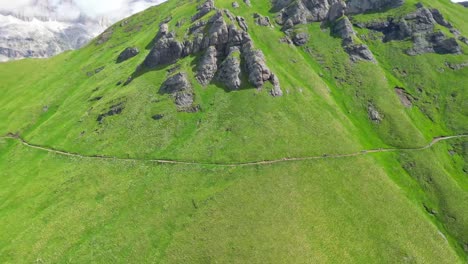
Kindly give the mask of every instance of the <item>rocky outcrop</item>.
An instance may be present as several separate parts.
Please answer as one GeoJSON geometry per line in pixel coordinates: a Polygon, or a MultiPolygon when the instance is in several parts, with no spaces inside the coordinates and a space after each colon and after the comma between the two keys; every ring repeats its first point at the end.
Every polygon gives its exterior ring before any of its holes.
{"type": "Polygon", "coordinates": [[[121,53],[120,54],[117,59],[117,63],[120,63],[132,58],[138,55],[140,51],[139,50],[138,48],[134,47],[128,47],[121,53]]]}
{"type": "Polygon", "coordinates": [[[405,1],[403,0],[348,0],[347,2],[347,6],[346,13],[349,14],[360,14],[370,12],[384,11],[384,10],[398,7],[403,5],[405,1]]]}
{"type": "Polygon", "coordinates": [[[228,89],[233,90],[238,90],[241,86],[241,78],[242,70],[241,72],[240,52],[237,47],[233,47],[230,52],[226,59],[222,62],[217,76],[217,80],[225,85],[228,89]]]}
{"type": "Polygon", "coordinates": [[[189,81],[186,73],[177,73],[177,74],[170,76],[162,85],[159,91],[160,94],[169,94],[173,96],[176,105],[179,111],[183,111],[192,112],[196,109],[193,105],[194,101],[194,94],[192,86],[189,81]]]}
{"type": "MultiPolygon", "coordinates": [[[[193,18],[192,24],[183,40],[170,31],[166,24],[162,24],[155,40],[154,45],[144,62],[144,66],[151,68],[175,63],[180,59],[192,55],[203,54],[197,63],[196,80],[203,85],[208,85],[214,78],[230,90],[239,89],[242,85],[241,81],[242,69],[247,73],[249,82],[256,88],[260,88],[268,81],[272,81],[272,73],[267,66],[265,58],[261,50],[255,49],[253,42],[247,31],[248,27],[244,18],[239,16],[236,17],[226,10],[217,10],[214,15],[202,21],[198,19],[215,9],[213,1],[209,0],[198,7],[198,13],[193,18]]],[[[281,90],[278,79],[276,90],[281,90]]]]}
{"type": "Polygon", "coordinates": [[[413,41],[413,48],[412,48],[406,52],[410,55],[417,55],[427,53],[452,54],[457,54],[461,53],[461,48],[455,38],[448,37],[443,33],[439,31],[435,32],[436,25],[440,25],[445,27],[456,33],[458,32],[443,16],[437,9],[427,9],[422,4],[418,4],[417,10],[400,18],[390,18],[385,21],[378,21],[365,24],[357,24],[357,26],[364,27],[373,30],[382,32],[384,36],[383,39],[384,42],[410,39],[413,41]]]}
{"type": "Polygon", "coordinates": [[[280,10],[275,20],[282,26],[284,31],[293,42],[297,46],[305,45],[308,41],[308,36],[302,33],[297,34],[291,29],[298,24],[304,24],[314,22],[323,22],[331,26],[332,34],[343,39],[343,47],[353,61],[362,60],[375,62],[374,57],[366,45],[355,43],[355,33],[352,25],[346,15],[348,13],[354,14],[361,13],[399,6],[401,3],[393,3],[393,1],[385,0],[346,1],[338,0],[277,0],[273,2],[273,10],[280,10]]]}

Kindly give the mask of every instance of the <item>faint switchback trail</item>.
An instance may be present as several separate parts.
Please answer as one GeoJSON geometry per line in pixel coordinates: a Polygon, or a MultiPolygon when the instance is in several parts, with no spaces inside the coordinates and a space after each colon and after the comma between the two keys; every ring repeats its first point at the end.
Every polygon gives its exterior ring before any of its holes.
{"type": "Polygon", "coordinates": [[[405,151],[419,151],[428,149],[440,142],[460,138],[468,137],[468,134],[449,136],[443,136],[434,138],[428,145],[418,148],[407,148],[377,149],[363,150],[359,152],[346,154],[326,154],[319,156],[297,157],[287,157],[280,159],[248,162],[232,163],[216,163],[204,162],[161,159],[149,159],[129,158],[95,155],[85,155],[47,147],[29,143],[19,136],[11,134],[1,137],[0,139],[17,140],[23,145],[30,148],[59,155],[73,157],[82,158],[121,161],[131,161],[150,162],[162,164],[187,165],[202,165],[209,166],[232,167],[237,167],[261,165],[269,165],[279,163],[298,161],[323,160],[328,159],[334,159],[360,156],[377,153],[385,153],[405,151]]]}

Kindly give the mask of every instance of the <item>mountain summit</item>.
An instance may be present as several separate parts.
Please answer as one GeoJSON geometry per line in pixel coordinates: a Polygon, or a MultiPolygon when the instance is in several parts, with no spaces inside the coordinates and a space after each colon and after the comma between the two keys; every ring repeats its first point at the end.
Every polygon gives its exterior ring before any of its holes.
{"type": "Polygon", "coordinates": [[[115,23],[82,48],[45,59],[27,59],[0,64],[0,258],[1,263],[35,262],[117,263],[466,263],[468,250],[468,39],[467,8],[449,1],[331,0],[170,0],[115,23]]]}

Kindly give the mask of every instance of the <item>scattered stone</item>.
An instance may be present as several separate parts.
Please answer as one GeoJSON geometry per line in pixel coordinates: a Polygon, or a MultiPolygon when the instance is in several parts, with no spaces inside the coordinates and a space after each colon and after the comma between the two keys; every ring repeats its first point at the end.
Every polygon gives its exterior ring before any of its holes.
{"type": "Polygon", "coordinates": [[[447,62],[446,61],[446,66],[453,70],[460,70],[466,67],[468,67],[468,62],[461,63],[459,64],[455,64],[447,62]]]}
{"type": "Polygon", "coordinates": [[[249,0],[243,0],[245,4],[249,7],[253,6],[251,5],[251,1],[249,0]]]}
{"type": "Polygon", "coordinates": [[[302,46],[308,43],[310,37],[309,34],[305,33],[299,33],[295,35],[292,40],[295,45],[298,46],[302,46]]]}
{"type": "Polygon", "coordinates": [[[129,85],[133,80],[133,76],[129,76],[125,82],[124,85],[125,86],[129,85]]]}
{"type": "Polygon", "coordinates": [[[233,2],[232,5],[233,8],[239,8],[240,7],[238,3],[239,2],[233,2]]]}
{"type": "Polygon", "coordinates": [[[115,105],[114,105],[109,108],[108,112],[101,114],[98,116],[97,121],[97,123],[98,121],[101,125],[106,117],[107,117],[116,115],[121,114],[124,109],[124,105],[123,103],[119,103],[115,105]]]}
{"type": "Polygon", "coordinates": [[[49,108],[50,107],[46,105],[42,107],[44,108],[43,109],[42,108],[43,112],[48,112],[49,108]]]}
{"type": "Polygon", "coordinates": [[[380,123],[383,119],[382,115],[379,112],[375,107],[373,104],[369,104],[368,109],[368,113],[370,120],[376,123],[380,123]]]}
{"type": "Polygon", "coordinates": [[[97,96],[99,97],[95,97],[91,99],[90,98],[90,102],[100,101],[103,97],[101,96],[97,96]]]}
{"type": "Polygon", "coordinates": [[[139,50],[138,48],[134,47],[129,47],[120,53],[120,54],[117,59],[117,63],[120,63],[125,61],[138,55],[140,51],[139,50]]]}
{"type": "Polygon", "coordinates": [[[400,87],[395,87],[395,91],[398,96],[400,100],[403,105],[404,106],[408,108],[412,106],[413,97],[408,93],[407,94],[406,90],[400,87]]]}
{"type": "Polygon", "coordinates": [[[152,118],[154,120],[160,120],[164,118],[164,115],[160,114],[155,114],[157,115],[153,115],[152,118]]]}

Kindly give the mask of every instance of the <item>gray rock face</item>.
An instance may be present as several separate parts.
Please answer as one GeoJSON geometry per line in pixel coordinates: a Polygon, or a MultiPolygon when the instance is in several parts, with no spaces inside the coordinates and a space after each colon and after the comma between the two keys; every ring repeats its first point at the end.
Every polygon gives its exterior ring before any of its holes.
{"type": "Polygon", "coordinates": [[[388,9],[395,8],[403,5],[404,4],[404,0],[348,0],[347,3],[347,14],[360,14],[368,12],[382,11],[388,9]]]}
{"type": "Polygon", "coordinates": [[[144,64],[148,67],[152,68],[157,66],[175,63],[179,59],[182,57],[183,47],[182,43],[178,42],[175,38],[163,36],[163,37],[158,40],[153,48],[150,53],[145,60],[144,64]]]}
{"type": "Polygon", "coordinates": [[[240,56],[240,50],[236,47],[231,49],[231,51],[227,57],[220,66],[220,69],[217,76],[217,80],[224,84],[228,89],[233,90],[238,90],[241,86],[241,74],[242,74],[239,56],[240,56]]]}
{"type": "Polygon", "coordinates": [[[200,84],[204,85],[205,86],[209,84],[211,82],[215,75],[218,69],[217,64],[217,51],[215,47],[214,46],[210,46],[207,50],[202,58],[199,63],[197,69],[197,75],[196,77],[200,84]]]}
{"type": "Polygon", "coordinates": [[[244,44],[242,48],[242,52],[245,60],[246,68],[248,74],[249,82],[256,87],[259,88],[263,86],[263,84],[271,78],[272,74],[268,67],[266,65],[264,56],[262,52],[253,48],[252,42],[247,42],[249,43],[244,44]]]}
{"type": "MultiPolygon", "coordinates": [[[[202,52],[202,58],[198,61],[196,78],[201,85],[208,85],[215,78],[231,90],[239,89],[241,85],[241,76],[243,67],[248,74],[249,81],[254,87],[258,88],[262,87],[265,82],[272,80],[272,74],[266,64],[265,58],[261,50],[255,49],[252,40],[247,32],[248,28],[244,17],[235,17],[228,11],[223,11],[219,10],[205,22],[195,19],[184,40],[178,41],[166,26],[162,25],[155,40],[154,46],[144,62],[144,66],[151,68],[163,65],[172,64],[182,58],[202,52]],[[241,58],[245,65],[241,66],[241,58]]],[[[193,18],[208,14],[207,10],[211,10],[215,9],[214,4],[212,0],[208,0],[198,8],[198,15],[193,18]]],[[[275,80],[277,85],[276,90],[282,90],[279,86],[279,80],[275,80]]],[[[179,99],[180,102],[187,101],[179,99]]]]}
{"type": "Polygon", "coordinates": [[[328,21],[331,22],[332,22],[340,18],[345,15],[346,9],[347,7],[345,2],[341,1],[337,1],[337,2],[331,5],[328,15],[328,21]]]}
{"type": "Polygon", "coordinates": [[[169,94],[173,96],[176,105],[180,111],[187,111],[191,112],[193,110],[194,96],[193,90],[191,85],[187,77],[187,73],[177,73],[166,80],[162,85],[159,92],[161,94],[169,94]]]}
{"type": "Polygon", "coordinates": [[[139,49],[135,47],[128,47],[118,56],[117,61],[119,63],[123,62],[138,55],[139,53],[139,49]]]}

